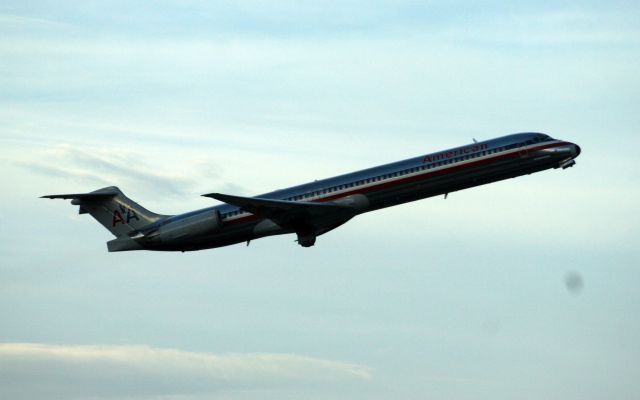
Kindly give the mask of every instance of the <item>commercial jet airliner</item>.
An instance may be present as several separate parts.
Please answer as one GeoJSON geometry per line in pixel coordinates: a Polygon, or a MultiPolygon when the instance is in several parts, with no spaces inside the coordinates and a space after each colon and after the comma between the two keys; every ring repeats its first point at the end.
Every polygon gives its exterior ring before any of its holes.
{"type": "Polygon", "coordinates": [[[579,146],[573,143],[554,139],[542,133],[520,133],[471,144],[305,184],[252,197],[246,197],[217,193],[203,194],[225,204],[176,215],[161,215],[151,212],[128,198],[116,187],[107,187],[88,193],[41,196],[50,199],[72,199],[71,203],[79,206],[79,214],[89,213],[117,238],[106,243],[109,252],[137,250],[188,251],[220,247],[273,235],[295,233],[299,244],[304,247],[314,246],[317,237],[342,225],[358,214],[434,196],[445,195],[460,190],[549,169],[572,167],[581,151],[579,146]]]}

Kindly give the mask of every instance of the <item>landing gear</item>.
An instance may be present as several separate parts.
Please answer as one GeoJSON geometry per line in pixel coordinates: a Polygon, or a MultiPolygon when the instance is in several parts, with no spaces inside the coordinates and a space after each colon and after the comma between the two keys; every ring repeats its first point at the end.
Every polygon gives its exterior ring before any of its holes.
{"type": "Polygon", "coordinates": [[[316,230],[312,227],[307,225],[303,225],[297,227],[296,231],[298,244],[304,247],[310,247],[315,244],[317,235],[316,230]]]}
{"type": "Polygon", "coordinates": [[[576,163],[574,159],[569,159],[560,163],[559,166],[563,169],[569,168],[574,166],[576,163]]]}
{"type": "Polygon", "coordinates": [[[310,247],[314,245],[316,241],[316,236],[314,235],[306,236],[302,236],[298,235],[298,239],[297,240],[298,244],[302,246],[303,247],[310,247]]]}

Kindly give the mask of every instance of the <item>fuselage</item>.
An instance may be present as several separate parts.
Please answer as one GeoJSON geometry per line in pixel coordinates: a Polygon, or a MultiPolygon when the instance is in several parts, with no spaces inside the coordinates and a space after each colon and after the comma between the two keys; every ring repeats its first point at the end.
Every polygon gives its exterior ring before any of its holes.
{"type": "MultiPolygon", "coordinates": [[[[580,152],[580,147],[573,143],[554,139],[542,133],[519,133],[437,152],[309,183],[259,195],[254,198],[305,203],[330,203],[339,202],[343,199],[355,199],[360,202],[351,215],[324,216],[320,228],[312,233],[314,243],[316,237],[342,224],[355,215],[425,198],[446,194],[468,188],[553,168],[564,168],[572,166],[580,152]]],[[[150,250],[196,250],[223,246],[248,241],[266,236],[296,232],[300,240],[302,234],[295,227],[277,223],[233,205],[224,204],[161,219],[147,229],[148,231],[187,218],[196,218],[216,212],[220,220],[220,229],[182,243],[163,243],[144,247],[150,250]]]]}

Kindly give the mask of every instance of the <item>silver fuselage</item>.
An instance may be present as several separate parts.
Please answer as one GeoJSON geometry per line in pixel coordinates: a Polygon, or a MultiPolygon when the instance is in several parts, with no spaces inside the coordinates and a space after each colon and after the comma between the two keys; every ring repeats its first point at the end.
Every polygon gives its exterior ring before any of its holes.
{"type": "MultiPolygon", "coordinates": [[[[355,215],[425,198],[446,194],[468,188],[553,168],[572,166],[581,149],[576,144],[551,138],[540,133],[521,133],[459,147],[309,183],[260,195],[254,198],[302,202],[334,202],[346,198],[366,198],[366,206],[358,209],[350,216],[336,215],[333,221],[331,216],[323,216],[319,224],[328,227],[316,234],[322,234],[342,224],[355,215]]],[[[179,215],[165,217],[150,226],[146,230],[157,229],[185,218],[197,219],[199,215],[211,215],[212,210],[219,214],[221,223],[220,229],[182,242],[144,245],[147,250],[169,250],[187,251],[219,247],[252,240],[266,236],[290,233],[296,231],[290,227],[283,227],[267,218],[262,218],[232,205],[224,204],[179,215]]]]}

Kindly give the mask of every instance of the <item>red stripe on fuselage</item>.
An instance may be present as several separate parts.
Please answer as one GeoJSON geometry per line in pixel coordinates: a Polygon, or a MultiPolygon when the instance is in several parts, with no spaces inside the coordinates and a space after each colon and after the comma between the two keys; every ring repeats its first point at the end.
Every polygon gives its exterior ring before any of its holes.
{"type": "MultiPolygon", "coordinates": [[[[437,176],[445,175],[449,173],[484,165],[497,161],[504,160],[511,158],[520,157],[521,147],[506,154],[500,153],[482,159],[461,164],[456,164],[434,171],[427,170],[423,173],[399,179],[383,181],[377,184],[366,187],[355,188],[351,190],[316,199],[310,201],[320,203],[329,201],[355,194],[362,194],[389,188],[403,184],[418,181],[437,176]]],[[[529,149],[526,149],[527,153],[567,145],[571,143],[565,142],[547,144],[529,149]]],[[[227,222],[227,224],[234,225],[251,221],[260,218],[252,214],[245,217],[243,217],[227,222]]]]}

